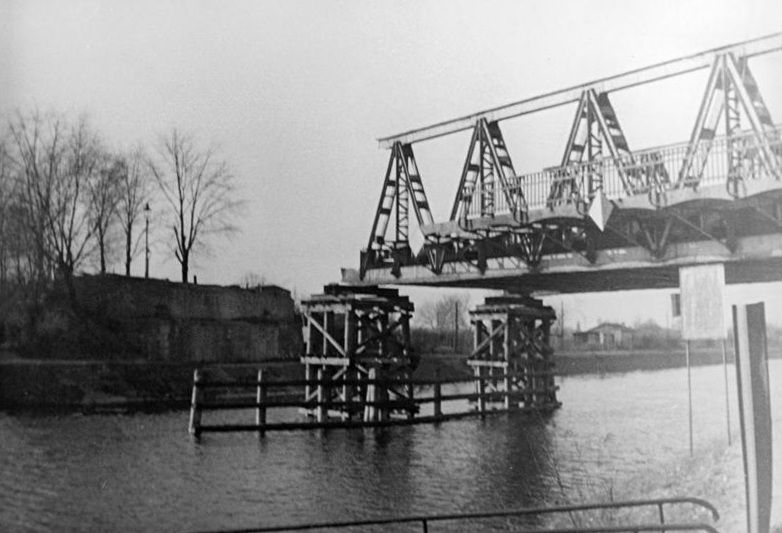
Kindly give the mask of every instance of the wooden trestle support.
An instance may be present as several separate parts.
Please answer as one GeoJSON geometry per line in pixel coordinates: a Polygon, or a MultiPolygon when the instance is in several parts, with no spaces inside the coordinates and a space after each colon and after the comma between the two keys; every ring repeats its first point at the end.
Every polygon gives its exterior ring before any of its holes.
{"type": "Polygon", "coordinates": [[[486,402],[495,399],[504,402],[504,408],[546,411],[562,406],[555,396],[558,388],[554,383],[553,350],[550,345],[550,330],[556,314],[551,307],[544,306],[540,300],[525,296],[488,297],[483,304],[470,311],[471,318],[474,328],[474,349],[467,362],[473,369],[476,380],[478,411],[486,411],[486,402]]]}
{"type": "Polygon", "coordinates": [[[305,368],[305,401],[317,402],[317,408],[306,408],[304,412],[322,422],[333,416],[344,420],[383,421],[400,412],[411,419],[418,409],[414,401],[409,378],[417,362],[410,344],[410,320],[414,307],[407,297],[399,296],[398,290],[373,287],[358,287],[326,285],[322,295],[315,295],[301,303],[304,319],[305,355],[300,359],[305,368]]]}

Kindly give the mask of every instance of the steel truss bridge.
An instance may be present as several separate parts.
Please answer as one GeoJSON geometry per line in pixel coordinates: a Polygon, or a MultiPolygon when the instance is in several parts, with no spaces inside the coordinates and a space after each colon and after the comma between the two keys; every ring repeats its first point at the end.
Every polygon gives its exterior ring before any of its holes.
{"type": "Polygon", "coordinates": [[[725,263],[726,283],[782,280],[782,127],[774,123],[751,69],[753,57],[782,51],[782,32],[646,67],[381,139],[378,144],[391,152],[367,247],[360,253],[360,270],[343,270],[343,283],[372,285],[403,284],[501,289],[513,292],[578,292],[677,287],[679,266],[715,262],[725,263]],[[689,141],[645,150],[631,150],[610,97],[613,92],[706,69],[710,72],[689,141]],[[501,121],[573,103],[578,104],[560,164],[531,174],[517,174],[501,129],[501,121]],[[468,130],[473,131],[448,221],[434,220],[413,150],[415,143],[468,130]],[[418,252],[411,250],[409,235],[413,215],[425,240],[418,252]]]}

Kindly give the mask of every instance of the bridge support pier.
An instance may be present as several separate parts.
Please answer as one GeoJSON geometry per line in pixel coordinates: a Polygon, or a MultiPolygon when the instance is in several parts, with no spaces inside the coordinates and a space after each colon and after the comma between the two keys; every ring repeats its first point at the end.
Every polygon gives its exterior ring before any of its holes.
{"type": "Polygon", "coordinates": [[[327,284],[323,294],[313,296],[301,304],[304,320],[305,355],[300,359],[305,371],[305,400],[313,405],[304,409],[305,413],[322,421],[331,418],[372,422],[385,420],[399,412],[413,417],[417,409],[411,389],[404,386],[417,363],[410,342],[410,320],[414,306],[407,297],[400,297],[397,290],[372,287],[353,287],[327,284]]]}
{"type": "Polygon", "coordinates": [[[502,402],[505,409],[549,410],[557,408],[562,404],[557,401],[553,372],[553,350],[550,345],[550,329],[555,317],[554,309],[543,305],[540,300],[524,296],[490,297],[470,313],[474,329],[474,349],[467,363],[474,369],[479,410],[485,410],[488,403],[502,402]]]}

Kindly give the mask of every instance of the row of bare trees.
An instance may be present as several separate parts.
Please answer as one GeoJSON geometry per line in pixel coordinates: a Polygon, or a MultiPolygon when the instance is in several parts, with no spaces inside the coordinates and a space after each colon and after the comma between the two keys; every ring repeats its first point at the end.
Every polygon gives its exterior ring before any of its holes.
{"type": "Polygon", "coordinates": [[[211,234],[234,231],[233,219],[240,204],[235,195],[234,178],[226,162],[220,159],[214,148],[200,148],[191,137],[174,130],[144,148],[139,146],[125,151],[110,150],[100,134],[85,117],[73,119],[57,113],[17,112],[0,127],[0,292],[6,294],[11,286],[33,292],[26,295],[36,301],[55,276],[61,276],[73,297],[73,275],[94,269],[104,274],[113,262],[123,261],[125,275],[130,275],[132,261],[142,249],[144,212],[151,203],[157,212],[158,241],[167,243],[181,267],[182,281],[187,283],[193,253],[207,244],[211,234]]]}
{"type": "Polygon", "coordinates": [[[469,322],[469,295],[453,293],[443,296],[438,299],[425,302],[418,307],[414,316],[415,327],[413,331],[414,343],[419,350],[425,353],[441,351],[446,348],[456,352],[469,349],[472,334],[469,322]]]}

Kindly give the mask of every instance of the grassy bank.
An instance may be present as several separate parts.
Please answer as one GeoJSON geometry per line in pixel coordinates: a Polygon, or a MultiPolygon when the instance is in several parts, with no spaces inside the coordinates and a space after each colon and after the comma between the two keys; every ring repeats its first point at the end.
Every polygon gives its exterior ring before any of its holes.
{"type": "MultiPolygon", "coordinates": [[[[95,410],[116,408],[122,410],[184,407],[188,405],[192,387],[192,372],[198,363],[171,363],[144,361],[125,361],[37,360],[6,356],[0,358],[0,407],[11,408],[17,407],[95,410]]],[[[598,374],[682,367],[685,363],[684,353],[675,351],[629,351],[625,352],[575,352],[555,354],[555,372],[559,375],[598,374]]],[[[420,380],[445,380],[469,378],[473,373],[465,362],[468,355],[439,352],[423,354],[413,377],[420,380]]],[[[284,362],[228,363],[208,366],[213,377],[221,379],[252,378],[259,365],[269,369],[271,378],[290,379],[302,376],[303,371],[297,360],[284,362]]],[[[694,350],[691,355],[692,365],[714,364],[722,361],[722,352],[718,349],[694,350]]]]}
{"type": "MultiPolygon", "coordinates": [[[[740,533],[746,530],[745,499],[741,444],[736,442],[737,437],[729,448],[724,441],[697,451],[694,457],[687,456],[652,475],[640,476],[630,482],[637,487],[637,494],[648,494],[654,497],[661,497],[667,494],[693,495],[710,501],[719,511],[721,515],[718,528],[722,533],[740,533]]],[[[671,518],[681,522],[691,517],[683,510],[671,512],[671,518]]]]}
{"type": "MultiPolygon", "coordinates": [[[[729,448],[724,441],[699,449],[693,457],[685,456],[661,469],[637,477],[622,484],[637,497],[662,497],[668,495],[688,495],[702,498],[711,502],[721,512],[718,528],[722,533],[739,533],[746,530],[745,519],[745,509],[741,445],[735,442],[729,448]]],[[[670,511],[670,520],[681,522],[702,517],[693,515],[690,509],[682,508],[670,511]]]]}
{"type": "MultiPolygon", "coordinates": [[[[683,367],[687,363],[684,347],[678,349],[668,350],[641,350],[605,351],[556,352],[554,358],[557,374],[562,375],[595,374],[630,372],[635,371],[647,371],[683,367]]],[[[721,348],[717,347],[709,348],[699,348],[691,349],[690,356],[690,362],[692,366],[697,366],[722,363],[723,355],[721,348]]],[[[732,351],[728,350],[726,355],[729,362],[733,361],[732,351]]]]}
{"type": "MultiPolygon", "coordinates": [[[[715,443],[697,450],[694,456],[685,455],[661,468],[656,467],[628,479],[612,479],[610,475],[605,479],[574,487],[562,488],[561,503],[574,504],[592,502],[604,502],[690,496],[707,500],[715,506],[720,514],[720,520],[715,524],[707,511],[687,505],[665,507],[665,523],[713,523],[721,533],[741,533],[746,531],[746,524],[741,445],[735,442],[729,448],[725,442],[715,443]]],[[[659,520],[656,508],[636,508],[634,509],[606,510],[576,513],[556,517],[550,525],[564,527],[581,527],[607,525],[623,525],[647,523],[655,523],[659,520]]],[[[782,527],[776,527],[773,531],[782,531],[782,527]]]]}
{"type": "MultiPolygon", "coordinates": [[[[685,366],[685,353],[683,348],[679,350],[648,350],[556,352],[554,358],[556,375],[600,374],[658,370],[685,366]]],[[[468,354],[441,353],[425,353],[414,376],[419,379],[434,379],[437,375],[442,379],[457,379],[472,376],[471,369],[465,364],[468,354]]],[[[692,366],[722,363],[723,357],[721,348],[698,348],[691,351],[690,357],[692,366]]],[[[732,354],[729,350],[727,354],[728,361],[733,362],[732,354]]]]}
{"type": "Polygon", "coordinates": [[[193,371],[197,366],[204,368],[212,379],[225,380],[237,379],[252,380],[261,365],[271,379],[289,379],[300,376],[301,370],[298,363],[282,362],[242,363],[203,366],[196,363],[155,363],[147,361],[106,362],[100,361],[50,361],[15,359],[0,361],[0,407],[11,409],[31,409],[101,411],[111,410],[124,411],[178,408],[189,406],[193,382],[193,371]]]}

